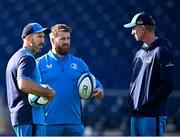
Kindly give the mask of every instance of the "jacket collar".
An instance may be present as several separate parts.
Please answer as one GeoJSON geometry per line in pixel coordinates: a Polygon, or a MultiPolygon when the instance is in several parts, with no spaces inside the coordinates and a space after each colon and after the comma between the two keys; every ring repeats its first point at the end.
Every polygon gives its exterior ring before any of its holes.
{"type": "Polygon", "coordinates": [[[54,60],[58,62],[59,61],[61,61],[68,58],[69,57],[69,53],[66,55],[62,57],[60,57],[56,54],[52,52],[52,51],[51,49],[48,53],[48,55],[54,59],[54,60]]]}

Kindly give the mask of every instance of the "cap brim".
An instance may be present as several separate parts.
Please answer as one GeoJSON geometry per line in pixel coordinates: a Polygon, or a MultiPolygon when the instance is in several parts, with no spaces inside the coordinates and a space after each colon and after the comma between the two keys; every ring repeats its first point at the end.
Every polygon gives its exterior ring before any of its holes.
{"type": "Polygon", "coordinates": [[[124,27],[126,28],[130,28],[136,26],[136,24],[132,23],[127,23],[129,24],[125,24],[124,27]]]}
{"type": "Polygon", "coordinates": [[[39,33],[44,32],[45,34],[49,34],[51,31],[51,29],[47,28],[43,28],[43,29],[36,31],[35,32],[35,33],[39,33]]]}
{"type": "Polygon", "coordinates": [[[49,28],[45,28],[44,33],[47,34],[51,33],[51,29],[49,28]]]}

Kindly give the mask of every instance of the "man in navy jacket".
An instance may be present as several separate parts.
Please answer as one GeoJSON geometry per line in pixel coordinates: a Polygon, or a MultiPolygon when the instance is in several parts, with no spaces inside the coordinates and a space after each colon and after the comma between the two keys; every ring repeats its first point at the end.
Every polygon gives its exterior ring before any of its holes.
{"type": "Polygon", "coordinates": [[[163,136],[165,131],[166,124],[167,118],[167,99],[170,94],[174,88],[174,64],[172,55],[170,51],[170,46],[167,40],[161,39],[155,36],[154,29],[155,31],[155,23],[154,19],[150,16],[143,12],[135,15],[130,23],[124,25],[125,28],[132,28],[132,33],[137,41],[143,41],[143,45],[141,49],[137,52],[133,61],[133,70],[132,77],[130,85],[130,92],[128,98],[127,110],[129,111],[131,118],[131,136],[163,136]]]}

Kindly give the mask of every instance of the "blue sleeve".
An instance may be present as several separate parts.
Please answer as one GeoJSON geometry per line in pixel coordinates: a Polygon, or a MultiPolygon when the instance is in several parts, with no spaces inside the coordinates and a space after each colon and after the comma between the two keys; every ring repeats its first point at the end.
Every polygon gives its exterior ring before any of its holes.
{"type": "Polygon", "coordinates": [[[34,58],[30,56],[26,56],[24,57],[20,60],[18,64],[17,75],[17,79],[24,78],[30,79],[30,80],[32,79],[36,64],[36,62],[34,58]]]}
{"type": "MultiPolygon", "coordinates": [[[[80,59],[82,64],[81,64],[83,72],[82,73],[82,74],[88,72],[90,72],[91,73],[86,63],[81,59],[80,59]]],[[[104,90],[104,89],[100,81],[96,78],[96,88],[100,88],[100,89],[104,90]]],[[[96,76],[95,75],[95,77],[96,77],[96,76]]]]}
{"type": "Polygon", "coordinates": [[[81,59],[80,58],[81,68],[82,73],[81,71],[82,74],[88,72],[90,72],[89,68],[85,62],[81,59]]]}
{"type": "Polygon", "coordinates": [[[97,78],[96,80],[96,84],[97,86],[96,87],[101,89],[104,90],[104,89],[101,83],[97,78]]]}
{"type": "Polygon", "coordinates": [[[43,62],[41,57],[41,59],[39,58],[37,59],[36,60],[37,66],[39,70],[41,75],[42,75],[42,62],[43,62]]]}

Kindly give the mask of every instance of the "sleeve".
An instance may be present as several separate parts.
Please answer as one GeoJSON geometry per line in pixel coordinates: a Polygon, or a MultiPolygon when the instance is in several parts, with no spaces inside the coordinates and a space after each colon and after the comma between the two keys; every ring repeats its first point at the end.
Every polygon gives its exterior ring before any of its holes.
{"type": "MultiPolygon", "coordinates": [[[[83,70],[82,74],[88,72],[90,72],[91,73],[88,66],[87,65],[82,59],[80,59],[82,64],[81,67],[82,65],[82,70],[83,70]]],[[[96,88],[100,88],[100,89],[104,90],[104,89],[100,81],[96,78],[96,88]]]]}
{"type": "Polygon", "coordinates": [[[22,58],[21,59],[18,64],[17,73],[17,79],[24,78],[29,79],[31,80],[35,69],[36,63],[35,59],[33,57],[29,56],[26,56],[22,58]]]}
{"type": "Polygon", "coordinates": [[[82,74],[88,72],[90,72],[89,68],[85,62],[81,59],[80,58],[81,68],[82,73],[81,71],[82,74]]]}
{"type": "Polygon", "coordinates": [[[149,100],[149,104],[156,103],[160,102],[168,97],[173,90],[175,86],[175,73],[174,60],[172,56],[172,55],[169,50],[165,49],[160,49],[159,56],[159,60],[160,76],[160,80],[159,85],[156,91],[154,96],[152,96],[149,100]]]}
{"type": "Polygon", "coordinates": [[[101,83],[97,78],[96,80],[96,84],[97,86],[95,87],[102,89],[103,92],[104,90],[104,88],[101,83]]]}
{"type": "Polygon", "coordinates": [[[37,58],[36,60],[37,66],[42,76],[42,66],[41,63],[42,65],[41,61],[42,62],[40,58],[37,58]]]}
{"type": "Polygon", "coordinates": [[[160,69],[160,79],[164,81],[168,81],[174,83],[174,75],[175,77],[174,73],[175,71],[174,64],[174,60],[171,54],[168,50],[164,49],[163,49],[161,50],[160,51],[159,59],[160,69]]]}

